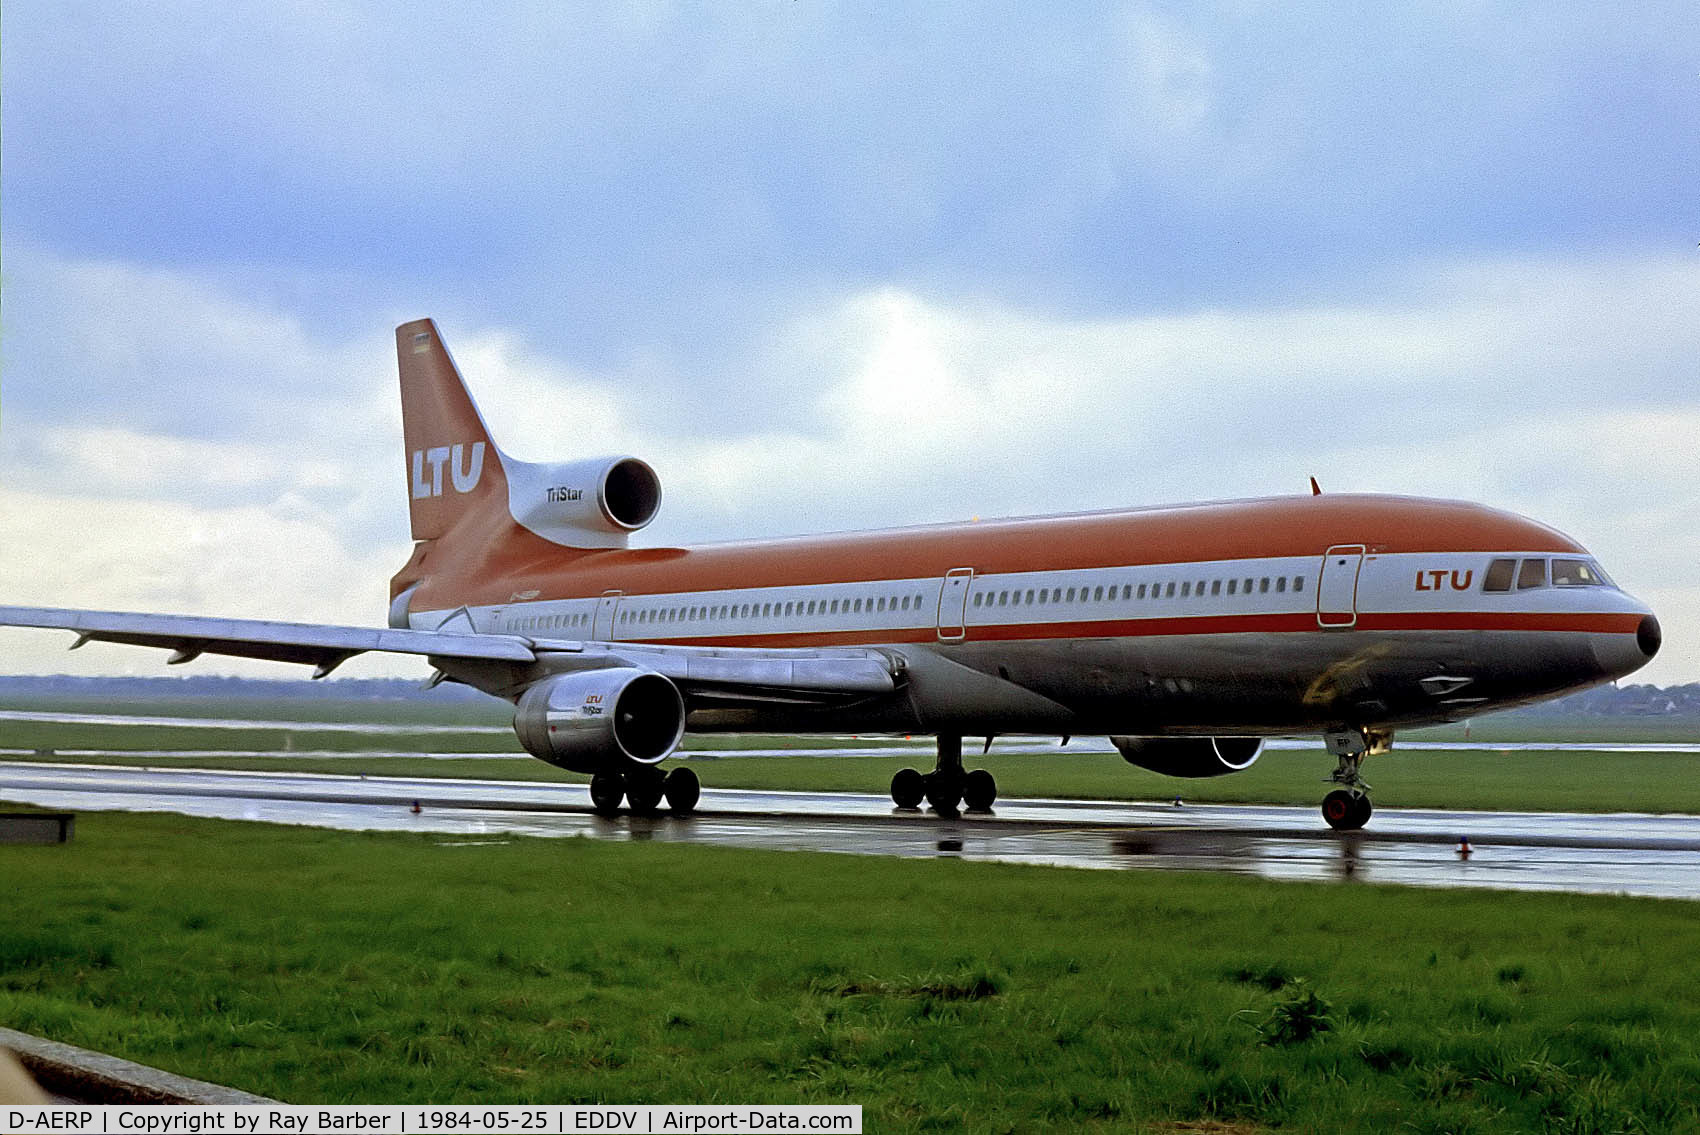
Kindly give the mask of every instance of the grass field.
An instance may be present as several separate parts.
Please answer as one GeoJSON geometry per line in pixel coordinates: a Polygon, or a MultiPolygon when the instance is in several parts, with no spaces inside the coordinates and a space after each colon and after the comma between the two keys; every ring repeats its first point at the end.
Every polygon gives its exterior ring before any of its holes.
{"type": "Polygon", "coordinates": [[[25,1030],[298,1102],[845,1102],[865,1105],[868,1131],[1176,1130],[1176,1124],[1220,1121],[1234,1130],[1700,1131],[1700,991],[1690,965],[1700,948],[1700,904],[1625,899],[1275,884],[1227,877],[1124,874],[570,840],[465,841],[331,832],[163,816],[87,814],[68,847],[0,847],[9,916],[0,925],[0,1019],[25,1030]]]}

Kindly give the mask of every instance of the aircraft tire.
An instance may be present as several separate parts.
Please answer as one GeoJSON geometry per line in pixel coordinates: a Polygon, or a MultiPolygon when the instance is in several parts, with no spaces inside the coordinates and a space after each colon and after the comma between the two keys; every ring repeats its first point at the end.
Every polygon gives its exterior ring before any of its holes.
{"type": "Polygon", "coordinates": [[[963,788],[963,798],[967,810],[973,812],[990,812],[997,796],[997,788],[995,779],[991,773],[983,769],[977,769],[967,773],[963,788]]]}
{"type": "Polygon", "coordinates": [[[590,786],[590,795],[594,810],[600,815],[610,817],[617,814],[626,792],[626,786],[623,776],[616,772],[606,772],[593,775],[590,786]]]}
{"type": "Polygon", "coordinates": [[[958,814],[962,800],[964,776],[957,768],[936,769],[925,777],[925,796],[928,803],[939,815],[953,817],[958,814]]]}
{"type": "Polygon", "coordinates": [[[643,766],[629,771],[625,774],[627,804],[634,814],[652,815],[658,812],[665,793],[665,775],[656,766],[643,766]]]}
{"type": "Polygon", "coordinates": [[[893,776],[890,787],[890,792],[893,802],[898,808],[909,809],[918,809],[925,796],[925,779],[921,773],[912,768],[905,768],[900,770],[893,776]]]}
{"type": "Polygon", "coordinates": [[[701,789],[699,779],[692,769],[681,767],[675,767],[668,772],[665,778],[663,790],[668,806],[674,813],[682,815],[694,810],[700,798],[701,789]]]}
{"type": "Polygon", "coordinates": [[[1325,820],[1332,829],[1340,831],[1359,830],[1367,821],[1371,810],[1367,796],[1342,789],[1338,789],[1326,794],[1322,806],[1322,813],[1325,820]]]}

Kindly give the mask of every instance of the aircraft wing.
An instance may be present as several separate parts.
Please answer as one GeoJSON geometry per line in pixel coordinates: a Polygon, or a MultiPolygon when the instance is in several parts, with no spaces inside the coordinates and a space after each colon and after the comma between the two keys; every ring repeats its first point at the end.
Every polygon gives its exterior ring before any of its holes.
{"type": "Polygon", "coordinates": [[[195,616],[0,606],[0,626],[69,630],[78,636],[72,650],[94,640],[173,650],[169,664],[187,663],[205,653],[313,665],[315,677],[323,677],[349,658],[370,651],[419,655],[459,663],[534,663],[546,659],[552,672],[632,665],[665,675],[694,701],[767,702],[811,702],[826,698],[890,693],[897,684],[888,658],[876,650],[858,648],[721,648],[568,640],[536,640],[523,636],[294,623],[195,616]]]}
{"type": "Polygon", "coordinates": [[[515,636],[454,634],[419,630],[293,623],[195,616],[0,606],[0,625],[69,630],[80,636],[72,649],[94,640],[171,649],[173,664],[189,662],[205,653],[315,665],[315,677],[322,677],[349,658],[369,650],[482,661],[533,662],[537,657],[527,640],[515,636]]]}

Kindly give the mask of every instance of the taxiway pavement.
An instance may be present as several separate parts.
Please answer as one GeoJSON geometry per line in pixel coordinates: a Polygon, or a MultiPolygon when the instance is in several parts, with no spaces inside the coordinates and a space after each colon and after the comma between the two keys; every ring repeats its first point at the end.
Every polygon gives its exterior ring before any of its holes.
{"type": "Polygon", "coordinates": [[[1272,878],[1700,898],[1700,817],[1615,814],[1469,812],[1381,808],[1363,833],[1333,833],[1310,808],[1055,800],[1000,800],[994,814],[948,818],[893,808],[888,798],[874,795],[705,789],[698,810],[688,817],[596,817],[584,785],[531,781],[377,777],[0,762],[0,798],[64,809],[154,811],[357,830],[399,830],[438,833],[445,848],[515,836],[577,836],[928,858],[940,857],[1103,869],[1221,870],[1272,878]]]}

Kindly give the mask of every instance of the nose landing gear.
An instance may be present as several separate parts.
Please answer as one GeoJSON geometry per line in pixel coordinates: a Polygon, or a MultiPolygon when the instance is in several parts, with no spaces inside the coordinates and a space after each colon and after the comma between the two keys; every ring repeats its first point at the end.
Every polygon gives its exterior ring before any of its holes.
{"type": "Polygon", "coordinates": [[[1330,752],[1337,756],[1338,764],[1328,781],[1340,786],[1326,795],[1322,805],[1322,817],[1333,830],[1354,831],[1363,828],[1371,816],[1373,810],[1369,795],[1370,785],[1361,778],[1360,770],[1363,759],[1373,753],[1385,753],[1391,750],[1392,736],[1390,732],[1353,728],[1325,733],[1325,741],[1330,752]]]}
{"type": "Polygon", "coordinates": [[[1344,831],[1361,829],[1371,816],[1373,808],[1367,794],[1340,789],[1329,792],[1325,797],[1322,806],[1323,817],[1332,829],[1344,831]]]}

